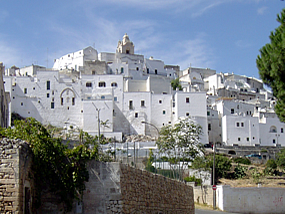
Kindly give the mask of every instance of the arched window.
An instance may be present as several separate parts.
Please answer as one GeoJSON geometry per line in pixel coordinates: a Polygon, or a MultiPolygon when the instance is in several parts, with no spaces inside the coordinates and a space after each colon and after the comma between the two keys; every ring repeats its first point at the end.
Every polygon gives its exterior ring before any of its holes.
{"type": "Polygon", "coordinates": [[[270,129],[271,134],[272,133],[276,133],[277,131],[276,127],[275,126],[271,126],[270,129]]]}
{"type": "Polygon", "coordinates": [[[98,86],[101,87],[106,87],[106,83],[104,81],[100,81],[102,82],[99,82],[98,86]]]}
{"type": "Polygon", "coordinates": [[[124,73],[124,69],[125,68],[121,67],[121,73],[124,73]]]}
{"type": "Polygon", "coordinates": [[[113,87],[117,87],[117,83],[116,82],[112,82],[111,85],[113,87]]]}
{"type": "Polygon", "coordinates": [[[86,87],[92,87],[92,83],[90,82],[86,82],[86,87]]]}

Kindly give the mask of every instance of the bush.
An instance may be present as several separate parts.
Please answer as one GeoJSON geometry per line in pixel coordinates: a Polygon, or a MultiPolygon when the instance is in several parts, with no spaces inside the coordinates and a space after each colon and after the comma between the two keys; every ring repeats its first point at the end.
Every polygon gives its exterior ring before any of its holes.
{"type": "Polygon", "coordinates": [[[235,179],[239,179],[245,177],[246,175],[247,167],[243,166],[240,166],[239,164],[235,167],[234,172],[234,177],[235,179]]]}
{"type": "Polygon", "coordinates": [[[278,173],[276,169],[277,169],[277,165],[275,161],[271,159],[269,160],[268,160],[266,164],[266,168],[264,170],[264,174],[267,175],[277,175],[278,173]]]}
{"type": "Polygon", "coordinates": [[[232,160],[236,163],[238,163],[248,165],[252,164],[251,163],[251,161],[247,158],[239,157],[232,160]]]}
{"type": "Polygon", "coordinates": [[[196,182],[194,183],[198,186],[201,186],[202,182],[202,180],[198,178],[197,178],[194,176],[188,176],[190,177],[185,177],[184,180],[186,182],[196,182]]]}
{"type": "Polygon", "coordinates": [[[269,168],[276,169],[277,167],[277,165],[275,161],[271,159],[269,160],[268,160],[266,164],[266,169],[268,167],[269,168]]]}

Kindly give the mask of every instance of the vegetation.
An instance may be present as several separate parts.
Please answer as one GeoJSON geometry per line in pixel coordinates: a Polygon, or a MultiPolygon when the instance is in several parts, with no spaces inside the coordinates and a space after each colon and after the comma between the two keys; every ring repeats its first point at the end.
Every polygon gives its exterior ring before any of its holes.
{"type": "Polygon", "coordinates": [[[269,39],[270,37],[270,43],[267,44],[260,49],[260,56],[259,54],[256,61],[260,76],[264,83],[272,89],[273,94],[277,99],[277,103],[275,106],[275,111],[281,121],[285,123],[285,63],[284,65],[285,57],[285,9],[283,9],[280,14],[277,15],[277,20],[280,24],[280,26],[274,30],[276,31],[270,33],[269,39]]]}
{"type": "Polygon", "coordinates": [[[179,77],[171,81],[171,85],[174,91],[175,90],[176,90],[177,87],[180,91],[182,91],[182,87],[180,83],[179,82],[179,77]]]}
{"type": "Polygon", "coordinates": [[[277,155],[276,162],[277,166],[283,169],[285,168],[285,149],[281,149],[281,150],[277,155]]]}
{"type": "Polygon", "coordinates": [[[197,178],[194,176],[188,176],[190,177],[185,177],[184,180],[186,182],[195,182],[195,185],[200,186],[202,186],[202,179],[201,178],[197,178]]]}
{"type": "Polygon", "coordinates": [[[251,163],[251,161],[247,158],[241,157],[237,157],[239,158],[235,158],[232,160],[236,163],[245,164],[246,165],[250,165],[251,163]]]}
{"type": "Polygon", "coordinates": [[[165,126],[161,129],[159,138],[156,144],[158,148],[160,154],[166,156],[169,162],[170,166],[173,171],[179,171],[181,176],[180,177],[181,181],[182,179],[184,170],[184,165],[188,164],[188,160],[192,160],[198,156],[203,155],[204,151],[204,147],[200,142],[200,136],[202,133],[202,128],[200,125],[196,124],[188,117],[184,119],[180,119],[174,126],[169,125],[165,126]]]}
{"type": "MultiPolygon", "coordinates": [[[[232,162],[228,157],[218,154],[216,154],[215,157],[215,176],[217,179],[220,178],[226,178],[228,173],[229,172],[230,172],[232,166],[232,162]]],[[[211,156],[210,159],[210,165],[212,168],[213,164],[213,156],[211,156]]]]}
{"type": "Polygon", "coordinates": [[[1,128],[0,132],[2,136],[15,139],[21,139],[27,141],[33,153],[33,163],[32,167],[33,171],[33,176],[35,183],[36,200],[34,202],[36,207],[40,205],[40,195],[42,190],[47,188],[59,196],[61,200],[65,205],[65,212],[71,210],[73,201],[74,199],[81,200],[85,186],[84,182],[88,181],[89,175],[86,166],[87,161],[92,159],[104,161],[111,159],[101,152],[97,139],[84,132],[80,133],[79,144],[70,149],[65,145],[63,145],[61,139],[57,138],[53,138],[46,128],[43,125],[32,118],[28,118],[24,120],[14,120],[14,128],[1,128]]]}

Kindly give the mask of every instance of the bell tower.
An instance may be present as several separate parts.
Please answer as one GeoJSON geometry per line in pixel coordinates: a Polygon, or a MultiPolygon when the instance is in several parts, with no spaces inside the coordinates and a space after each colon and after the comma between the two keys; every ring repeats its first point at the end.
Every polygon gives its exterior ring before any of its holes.
{"type": "Polygon", "coordinates": [[[128,35],[126,33],[123,37],[123,40],[118,42],[117,50],[116,51],[117,53],[130,54],[134,54],[134,46],[133,42],[131,42],[128,35]]]}

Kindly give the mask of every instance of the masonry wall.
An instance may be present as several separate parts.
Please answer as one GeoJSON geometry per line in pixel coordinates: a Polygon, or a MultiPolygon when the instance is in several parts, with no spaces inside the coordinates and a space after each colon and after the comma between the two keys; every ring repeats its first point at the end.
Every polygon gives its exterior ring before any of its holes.
{"type": "Polygon", "coordinates": [[[20,140],[12,140],[4,138],[0,142],[0,213],[13,214],[22,214],[26,209],[26,213],[31,213],[32,194],[31,189],[33,184],[29,177],[29,173],[31,165],[31,155],[28,144],[20,140]]]}
{"type": "Polygon", "coordinates": [[[88,183],[86,183],[86,189],[84,193],[82,212],[86,214],[97,213],[111,213],[125,213],[123,214],[134,213],[138,214],[141,213],[165,213],[194,214],[194,209],[193,190],[191,186],[188,186],[183,183],[172,180],[159,175],[155,175],[149,172],[137,169],[118,163],[106,163],[93,161],[88,164],[90,177],[88,183]]]}
{"type": "Polygon", "coordinates": [[[190,183],[195,183],[193,182],[189,182],[186,184],[193,186],[194,196],[194,202],[201,204],[213,205],[213,193],[212,186],[210,185],[204,185],[202,189],[201,186],[194,186],[194,184],[187,184],[190,183]]]}

